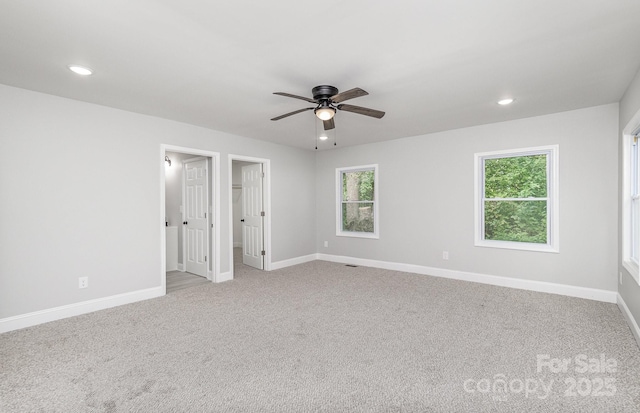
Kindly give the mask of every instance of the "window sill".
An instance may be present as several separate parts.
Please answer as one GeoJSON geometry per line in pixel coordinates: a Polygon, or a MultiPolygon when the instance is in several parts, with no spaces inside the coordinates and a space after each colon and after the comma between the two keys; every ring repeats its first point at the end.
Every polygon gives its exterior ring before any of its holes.
{"type": "Polygon", "coordinates": [[[480,240],[475,241],[475,246],[479,247],[483,247],[504,249],[519,250],[537,252],[555,253],[559,253],[558,248],[547,244],[540,244],[520,242],[498,241],[480,240]]]}
{"type": "Polygon", "coordinates": [[[337,231],[336,236],[347,237],[360,238],[375,239],[379,239],[379,235],[375,233],[370,233],[348,232],[338,232],[337,231]]]}
{"type": "Polygon", "coordinates": [[[628,260],[624,260],[622,263],[624,268],[628,271],[632,278],[640,285],[640,267],[636,264],[633,262],[628,260]]]}

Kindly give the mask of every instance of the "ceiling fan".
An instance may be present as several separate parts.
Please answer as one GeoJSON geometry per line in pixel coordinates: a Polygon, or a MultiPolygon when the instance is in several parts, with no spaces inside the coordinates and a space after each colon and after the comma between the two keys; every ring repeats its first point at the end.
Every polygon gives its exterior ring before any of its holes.
{"type": "Polygon", "coordinates": [[[313,110],[316,116],[323,121],[324,130],[335,129],[334,116],[338,109],[339,110],[355,113],[380,119],[385,115],[385,112],[363,107],[345,104],[340,103],[346,100],[368,95],[369,93],[357,87],[341,93],[336,87],[327,85],[321,85],[313,88],[312,91],[313,98],[309,98],[282,92],[273,92],[277,95],[299,99],[315,104],[317,106],[300,109],[271,119],[273,122],[295,114],[309,110],[313,110]]]}

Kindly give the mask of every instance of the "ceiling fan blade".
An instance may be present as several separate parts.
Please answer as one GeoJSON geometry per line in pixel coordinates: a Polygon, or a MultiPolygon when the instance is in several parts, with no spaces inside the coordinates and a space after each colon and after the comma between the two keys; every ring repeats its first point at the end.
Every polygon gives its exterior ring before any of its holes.
{"type": "Polygon", "coordinates": [[[310,103],[318,103],[317,101],[310,98],[305,97],[291,94],[282,92],[274,92],[274,94],[287,97],[299,99],[304,100],[310,103]]]}
{"type": "Polygon", "coordinates": [[[311,107],[307,108],[301,109],[285,114],[281,115],[277,117],[271,119],[272,121],[276,121],[292,115],[306,111],[315,109],[314,107],[311,107]]]}
{"type": "Polygon", "coordinates": [[[362,89],[358,88],[355,88],[339,93],[330,98],[334,103],[338,103],[346,100],[355,98],[368,95],[368,93],[362,89]]]}
{"type": "Polygon", "coordinates": [[[385,112],[372,109],[351,105],[345,104],[341,104],[336,107],[340,110],[342,110],[368,116],[373,117],[380,119],[385,115],[385,112]]]}
{"type": "Polygon", "coordinates": [[[325,131],[328,130],[334,129],[335,127],[334,119],[332,117],[331,119],[323,121],[324,129],[325,131]]]}

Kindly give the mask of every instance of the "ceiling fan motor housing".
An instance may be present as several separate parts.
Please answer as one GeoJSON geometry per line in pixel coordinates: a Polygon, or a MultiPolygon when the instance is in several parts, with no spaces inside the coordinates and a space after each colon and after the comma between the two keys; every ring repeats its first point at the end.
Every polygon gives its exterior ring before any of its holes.
{"type": "Polygon", "coordinates": [[[318,101],[327,100],[338,93],[340,91],[335,87],[327,85],[321,85],[315,87],[312,89],[313,99],[318,101]]]}
{"type": "Polygon", "coordinates": [[[274,94],[306,101],[310,103],[316,104],[316,107],[308,107],[291,112],[285,114],[271,119],[273,121],[279,120],[289,116],[304,112],[309,110],[313,110],[316,116],[323,121],[325,130],[335,129],[333,118],[337,111],[341,110],[380,119],[386,114],[384,112],[368,108],[350,105],[341,103],[347,100],[369,95],[366,91],[360,88],[354,88],[341,93],[336,87],[328,85],[320,85],[312,88],[313,100],[307,97],[281,92],[274,92],[274,94]]]}

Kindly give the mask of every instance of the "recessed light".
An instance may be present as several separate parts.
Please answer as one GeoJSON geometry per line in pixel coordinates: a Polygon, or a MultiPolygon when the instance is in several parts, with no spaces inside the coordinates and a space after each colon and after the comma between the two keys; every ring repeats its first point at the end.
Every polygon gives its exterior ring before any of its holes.
{"type": "Polygon", "coordinates": [[[514,102],[514,99],[512,98],[505,98],[507,99],[503,99],[497,102],[500,105],[508,105],[514,102]]]}
{"type": "Polygon", "coordinates": [[[83,66],[75,65],[69,65],[68,68],[75,73],[79,75],[86,76],[90,76],[93,72],[91,69],[83,66]]]}
{"type": "Polygon", "coordinates": [[[328,139],[328,136],[324,135],[320,135],[322,136],[319,136],[319,139],[323,141],[328,139]]]}

